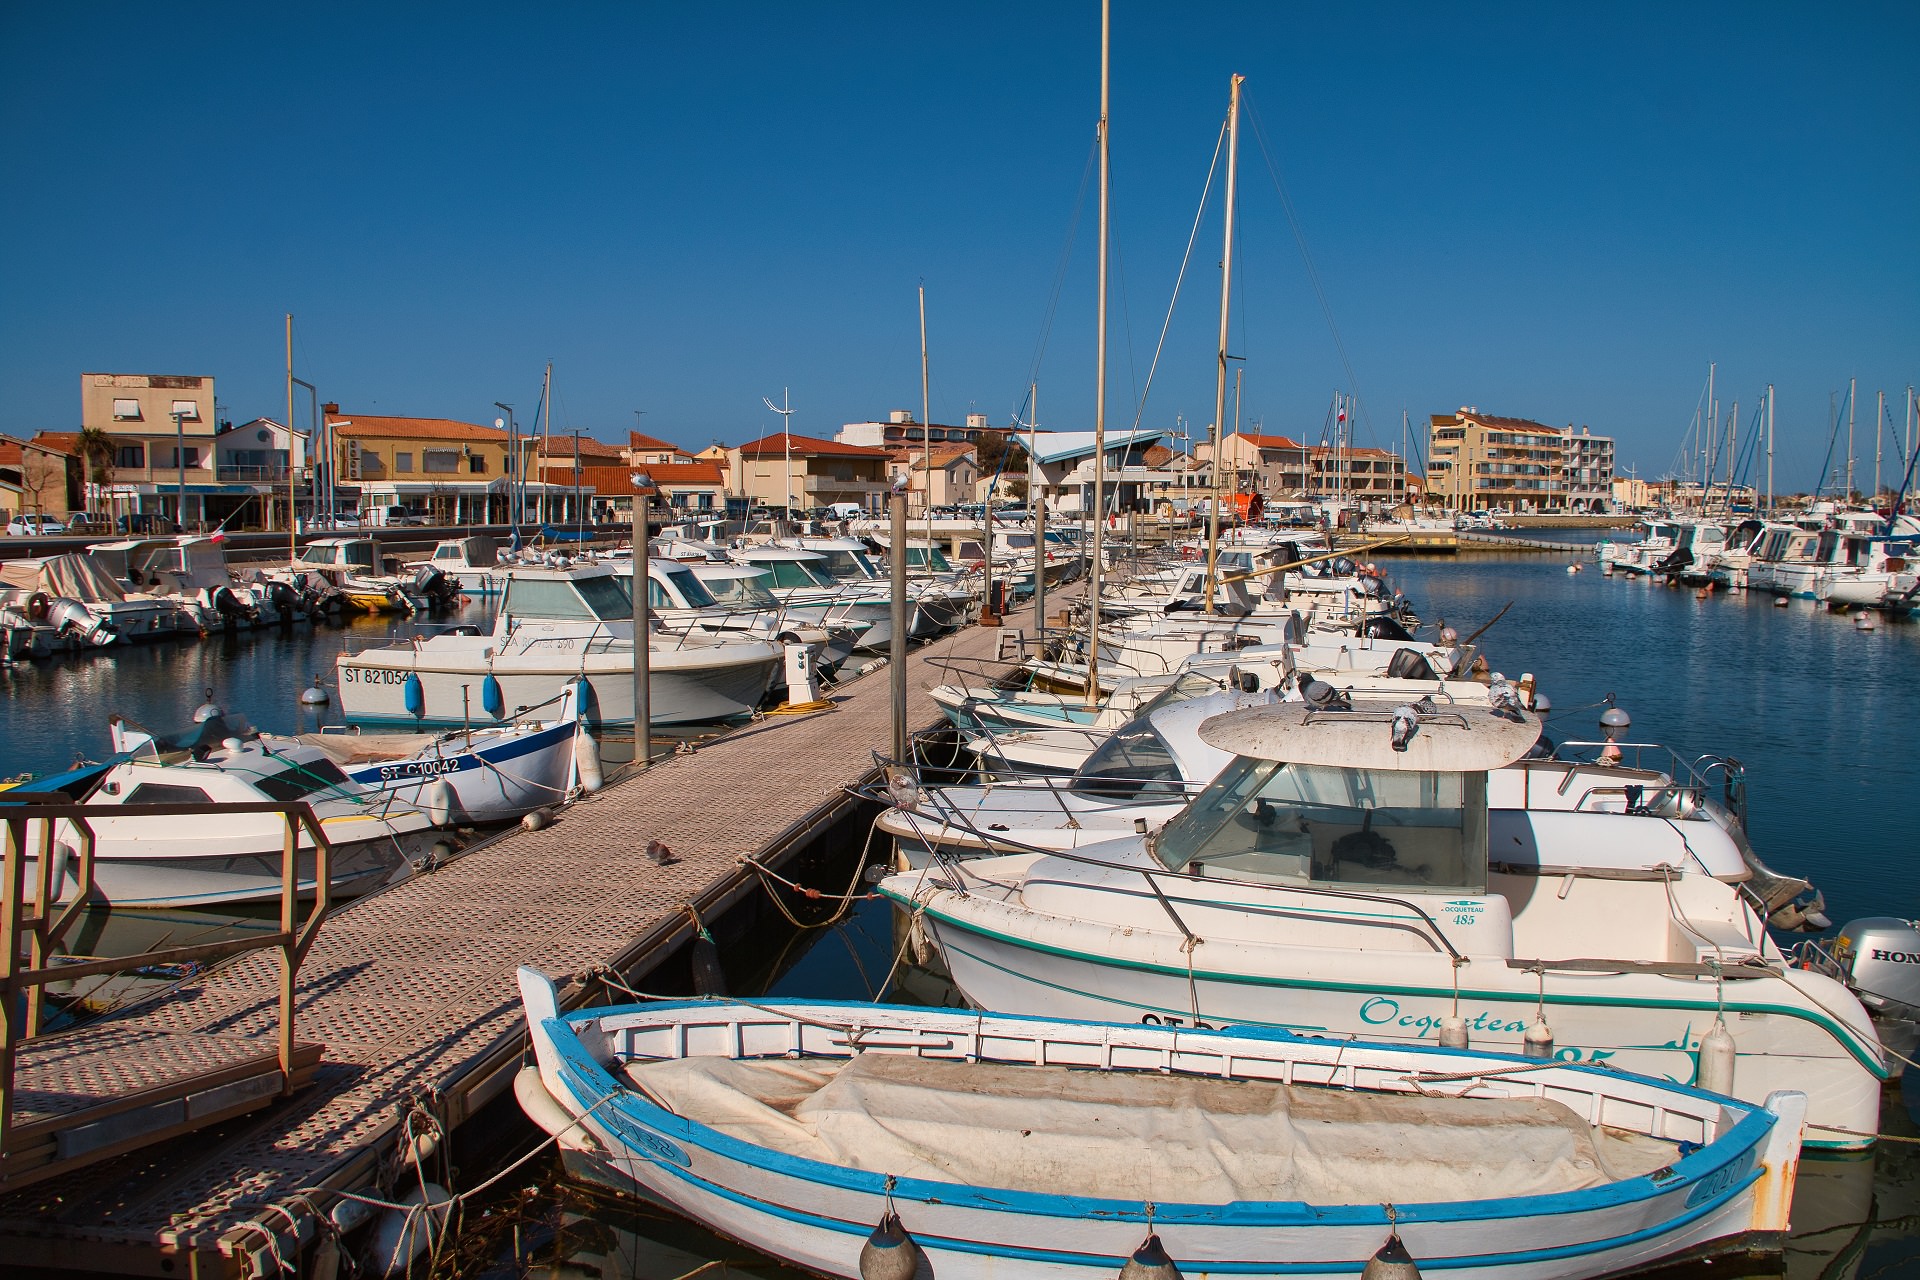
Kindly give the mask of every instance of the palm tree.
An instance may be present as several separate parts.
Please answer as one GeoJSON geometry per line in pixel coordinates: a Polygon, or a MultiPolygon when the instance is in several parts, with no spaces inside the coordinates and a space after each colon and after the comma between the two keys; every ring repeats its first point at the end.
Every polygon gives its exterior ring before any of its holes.
{"type": "Polygon", "coordinates": [[[88,426],[82,428],[77,441],[89,490],[87,508],[97,514],[101,505],[99,499],[101,482],[110,477],[111,465],[116,453],[116,443],[113,437],[98,427],[88,426]]]}

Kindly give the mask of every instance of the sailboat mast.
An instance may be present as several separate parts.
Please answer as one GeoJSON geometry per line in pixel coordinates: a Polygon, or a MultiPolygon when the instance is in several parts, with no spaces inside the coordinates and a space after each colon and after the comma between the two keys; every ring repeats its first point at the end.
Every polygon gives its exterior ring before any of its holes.
{"type": "Polygon", "coordinates": [[[1231,75],[1228,129],[1228,162],[1226,174],[1221,299],[1216,369],[1216,399],[1211,433],[1212,453],[1212,498],[1210,504],[1205,609],[1208,614],[1216,613],[1216,591],[1218,580],[1218,548],[1220,520],[1223,431],[1229,334],[1229,318],[1236,195],[1237,129],[1240,89],[1244,76],[1231,75]]]}
{"type": "Polygon", "coordinates": [[[1094,517],[1089,585],[1089,645],[1086,696],[1088,705],[1097,705],[1100,698],[1098,686],[1099,634],[1105,491],[1104,459],[1107,355],[1107,305],[1109,237],[1109,204],[1110,0],[1102,0],[1101,97],[1098,130],[1099,168],[1099,213],[1098,246],[1096,389],[1094,440],[1094,517]]]}
{"type": "Polygon", "coordinates": [[[1878,502],[1881,484],[1881,474],[1883,433],[1882,429],[1885,415],[1885,397],[1883,389],[1876,395],[1876,430],[1874,483],[1870,507],[1878,502]]]}
{"type": "Polygon", "coordinates": [[[1773,384],[1767,385],[1767,514],[1769,519],[1774,515],[1774,486],[1773,471],[1774,449],[1775,391],[1773,384]]]}
{"type": "Polygon", "coordinates": [[[1853,500],[1854,484],[1855,430],[1855,407],[1857,387],[1857,379],[1850,379],[1849,388],[1848,443],[1847,449],[1845,477],[1846,481],[1843,501],[1850,504],[1853,500]]]}
{"type": "MultiPolygon", "coordinates": [[[[288,516],[289,560],[297,559],[297,497],[295,489],[295,441],[293,411],[293,315],[287,312],[285,324],[286,368],[286,400],[287,408],[286,425],[288,448],[288,489],[289,503],[288,516]]],[[[317,430],[310,430],[307,452],[309,466],[313,463],[315,445],[318,435],[317,430]]]]}
{"type": "Polygon", "coordinates": [[[1034,528],[1034,575],[1033,592],[1036,641],[1044,653],[1046,605],[1046,509],[1045,488],[1039,466],[1037,447],[1037,382],[1030,383],[1029,406],[1029,467],[1028,502],[1033,514],[1034,528]]]}
{"type": "Polygon", "coordinates": [[[921,350],[923,406],[922,420],[924,481],[928,546],[924,567],[930,572],[932,567],[933,526],[931,436],[928,354],[926,332],[925,291],[923,282],[918,289],[921,350]]]}
{"type": "Polygon", "coordinates": [[[552,413],[551,396],[552,362],[548,361],[545,367],[541,400],[542,414],[542,424],[534,471],[538,476],[541,487],[536,496],[536,508],[543,524],[551,523],[551,513],[546,493],[545,479],[547,460],[550,456],[551,424],[552,413]]]}

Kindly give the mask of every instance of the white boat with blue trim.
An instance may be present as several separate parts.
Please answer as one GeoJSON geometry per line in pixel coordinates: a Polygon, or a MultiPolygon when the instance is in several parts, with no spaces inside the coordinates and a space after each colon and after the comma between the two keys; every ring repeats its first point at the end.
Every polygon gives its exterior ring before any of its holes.
{"type": "Polygon", "coordinates": [[[1594,1066],[1257,1030],[1200,1030],[1066,1021],[930,1008],[821,1002],[669,1002],[561,1011],[553,982],[524,966],[519,978],[536,1060],[515,1081],[522,1107],[558,1140],[571,1170],[657,1201],[768,1254],[828,1276],[1112,1278],[1131,1260],[1175,1266],[1143,1275],[1352,1278],[1376,1256],[1474,1280],[1607,1276],[1674,1257],[1779,1249],[1797,1170],[1804,1097],[1785,1090],[1756,1105],[1594,1066]]]}
{"type": "Polygon", "coordinates": [[[1840,982],[1798,966],[1767,933],[1775,897],[1730,830],[1705,812],[1697,782],[1547,759],[1509,771],[1539,741],[1539,720],[1519,710],[1467,706],[1391,708],[1356,702],[1349,711],[1288,702],[1216,716],[1199,726],[1202,739],[1235,757],[1182,812],[1155,829],[1069,849],[937,862],[930,871],[896,875],[878,885],[931,936],[961,992],[978,1007],[1054,1016],[1216,1026],[1259,1024],[1318,1034],[1474,1045],[1509,1052],[1544,1037],[1562,1060],[1598,1062],[1690,1084],[1707,1079],[1709,1062],[1725,1062],[1724,1091],[1754,1102],[1789,1086],[1808,1094],[1808,1143],[1841,1149],[1869,1146],[1877,1133],[1886,1055],[1864,1007],[1840,982]]]}

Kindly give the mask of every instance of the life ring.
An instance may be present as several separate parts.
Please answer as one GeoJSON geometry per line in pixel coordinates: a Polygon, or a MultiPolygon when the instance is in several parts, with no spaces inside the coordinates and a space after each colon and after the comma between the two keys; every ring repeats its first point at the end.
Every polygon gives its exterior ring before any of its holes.
{"type": "Polygon", "coordinates": [[[45,621],[49,614],[52,602],[50,597],[44,592],[37,591],[30,596],[28,603],[28,614],[34,621],[45,621]]]}

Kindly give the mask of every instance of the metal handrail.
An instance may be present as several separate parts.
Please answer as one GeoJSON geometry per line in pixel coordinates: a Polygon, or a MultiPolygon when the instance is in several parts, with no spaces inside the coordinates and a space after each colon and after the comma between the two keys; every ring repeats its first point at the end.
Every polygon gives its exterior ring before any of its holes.
{"type": "Polygon", "coordinates": [[[0,1169],[4,1169],[13,1127],[15,1078],[20,1042],[41,1033],[45,1008],[44,989],[48,984],[157,965],[207,961],[269,947],[280,950],[278,1061],[282,1096],[291,1096],[294,1078],[295,988],[299,966],[314,941],[330,903],[333,850],[320,821],[305,802],[250,802],[218,805],[165,804],[136,806],[35,803],[0,806],[0,829],[4,829],[4,863],[0,865],[0,998],[6,1002],[0,1021],[0,1169]],[[91,820],[137,813],[141,817],[200,816],[218,811],[221,815],[276,814],[283,820],[280,928],[275,932],[194,945],[163,947],[134,955],[51,964],[52,953],[85,909],[100,902],[95,876],[96,836],[91,820]],[[304,918],[298,917],[300,831],[312,837],[315,863],[311,907],[304,918]],[[79,836],[78,864],[56,856],[55,829],[63,824],[79,836]],[[26,901],[30,824],[37,822],[33,908],[26,901]],[[55,913],[50,906],[69,869],[82,888],[55,913]]]}

